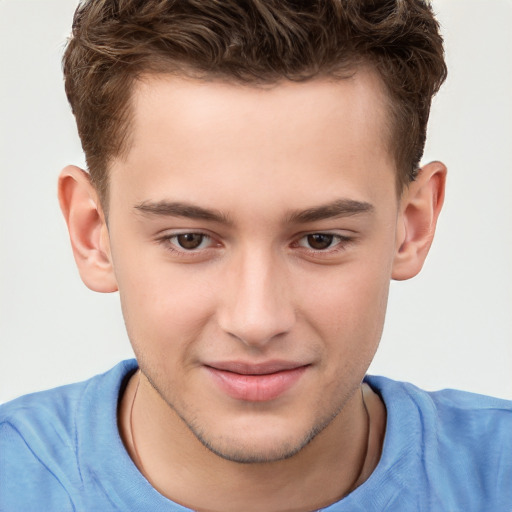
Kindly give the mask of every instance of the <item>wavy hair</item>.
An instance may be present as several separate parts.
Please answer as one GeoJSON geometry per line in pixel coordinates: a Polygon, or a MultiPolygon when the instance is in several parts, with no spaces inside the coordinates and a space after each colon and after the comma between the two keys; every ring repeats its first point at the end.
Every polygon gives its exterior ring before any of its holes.
{"type": "Polygon", "coordinates": [[[370,65],[377,71],[388,93],[390,117],[390,149],[396,162],[398,190],[415,178],[424,147],[431,100],[446,77],[443,42],[429,2],[421,0],[85,0],[80,3],[75,13],[72,31],[63,59],[66,94],[73,110],[92,181],[103,201],[108,197],[108,163],[128,149],[130,130],[130,100],[134,83],[141,75],[149,73],[173,73],[201,78],[214,78],[247,84],[275,83],[281,80],[304,81],[319,77],[345,78],[362,65],[370,65]]]}

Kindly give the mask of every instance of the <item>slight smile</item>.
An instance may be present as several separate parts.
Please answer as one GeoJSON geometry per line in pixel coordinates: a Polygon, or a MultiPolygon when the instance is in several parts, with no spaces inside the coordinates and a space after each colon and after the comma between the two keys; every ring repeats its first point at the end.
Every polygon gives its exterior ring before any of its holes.
{"type": "Polygon", "coordinates": [[[252,364],[241,362],[225,362],[206,364],[205,367],[223,392],[235,399],[256,402],[263,402],[276,399],[290,389],[300,378],[310,365],[283,361],[270,361],[259,364],[252,364]]]}

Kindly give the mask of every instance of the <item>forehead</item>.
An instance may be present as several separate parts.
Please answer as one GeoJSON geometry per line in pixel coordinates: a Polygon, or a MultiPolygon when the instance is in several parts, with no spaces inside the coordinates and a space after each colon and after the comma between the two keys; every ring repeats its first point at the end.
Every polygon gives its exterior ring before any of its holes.
{"type": "Polygon", "coordinates": [[[388,141],[386,97],[380,78],[370,70],[360,69],[352,77],[339,80],[319,79],[298,83],[285,81],[263,86],[243,85],[214,80],[210,81],[164,75],[142,77],[135,87],[132,100],[132,116],[129,150],[123,159],[114,161],[111,175],[113,188],[129,181],[144,201],[164,189],[193,193],[201,186],[235,192],[256,190],[262,182],[268,184],[267,196],[285,194],[283,190],[310,186],[312,195],[334,176],[347,176],[345,187],[349,186],[350,175],[370,182],[376,166],[388,169],[394,168],[388,141]]]}
{"type": "MultiPolygon", "coordinates": [[[[362,67],[349,77],[336,79],[324,77],[301,82],[283,80],[268,85],[242,84],[225,80],[191,78],[163,74],[157,75],[143,75],[135,84],[131,100],[132,116],[131,132],[134,136],[132,142],[136,144],[142,142],[149,129],[158,128],[174,129],[179,132],[208,128],[208,120],[216,124],[215,130],[244,128],[256,130],[263,127],[268,134],[275,127],[282,129],[282,124],[286,124],[289,131],[299,128],[303,120],[312,128],[319,126],[335,128],[337,132],[343,128],[343,123],[339,123],[341,114],[346,120],[346,125],[358,119],[364,119],[372,129],[370,133],[383,142],[387,141],[387,108],[388,98],[381,79],[370,67],[362,67]]],[[[244,131],[238,134],[240,139],[243,135],[244,131]]]]}

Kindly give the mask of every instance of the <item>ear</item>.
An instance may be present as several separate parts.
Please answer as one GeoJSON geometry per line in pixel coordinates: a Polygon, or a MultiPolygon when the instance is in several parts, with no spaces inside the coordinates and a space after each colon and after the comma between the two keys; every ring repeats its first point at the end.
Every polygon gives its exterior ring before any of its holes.
{"type": "Polygon", "coordinates": [[[397,250],[393,265],[392,278],[398,280],[408,279],[418,274],[424,263],[434,237],[437,220],[443,204],[447,169],[441,162],[432,162],[421,168],[417,177],[404,192],[401,199],[397,230],[397,250]]]}
{"type": "Polygon", "coordinates": [[[61,171],[58,184],[58,195],[61,209],[66,222],[75,259],[81,277],[86,286],[94,291],[107,293],[117,291],[117,286],[111,256],[108,230],[104,214],[97,193],[86,172],[76,166],[68,166],[61,171]]]}

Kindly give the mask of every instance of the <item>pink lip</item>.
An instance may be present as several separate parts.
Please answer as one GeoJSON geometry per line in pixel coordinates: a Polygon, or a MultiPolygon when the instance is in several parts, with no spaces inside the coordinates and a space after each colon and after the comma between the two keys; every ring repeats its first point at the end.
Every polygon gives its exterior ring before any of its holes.
{"type": "Polygon", "coordinates": [[[209,364],[205,366],[219,387],[227,394],[233,398],[240,400],[257,402],[270,401],[280,396],[293,386],[300,378],[309,365],[301,365],[296,363],[272,361],[261,364],[250,364],[239,362],[226,362],[209,364]]]}

